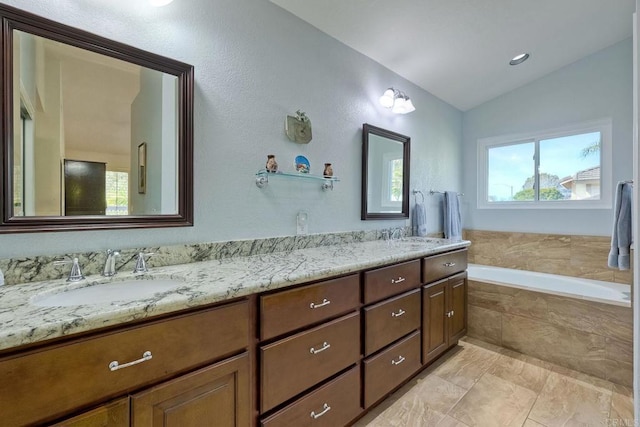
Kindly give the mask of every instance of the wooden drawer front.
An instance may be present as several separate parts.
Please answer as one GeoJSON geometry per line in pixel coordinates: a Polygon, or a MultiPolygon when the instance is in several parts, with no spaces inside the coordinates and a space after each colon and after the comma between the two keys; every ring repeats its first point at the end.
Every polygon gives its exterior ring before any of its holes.
{"type": "Polygon", "coordinates": [[[360,367],[356,366],[332,381],[305,396],[294,403],[264,420],[261,424],[265,427],[281,427],[302,426],[329,427],[344,426],[361,413],[360,398],[360,367]]]}
{"type": "Polygon", "coordinates": [[[3,416],[2,422],[8,425],[22,425],[59,417],[81,406],[90,404],[106,397],[115,396],[142,386],[157,382],[178,372],[186,370],[247,347],[249,338],[249,307],[247,301],[199,312],[175,317],[67,343],[32,351],[24,355],[11,357],[0,361],[0,404],[3,416]],[[132,361],[140,360],[146,351],[151,351],[152,358],[135,365],[111,371],[109,367],[112,361],[118,361],[121,366],[132,361]]]}
{"type": "Polygon", "coordinates": [[[365,356],[369,355],[416,329],[420,328],[421,316],[420,288],[400,296],[390,299],[369,307],[365,308],[364,318],[365,320],[365,356]]]}
{"type": "Polygon", "coordinates": [[[364,272],[364,301],[366,305],[420,286],[420,260],[416,260],[408,262],[378,269],[364,272]]]}
{"type": "Polygon", "coordinates": [[[420,332],[417,331],[408,337],[384,351],[364,361],[364,398],[365,408],[367,408],[379,400],[420,369],[421,365],[420,360],[420,332]]]}
{"type": "Polygon", "coordinates": [[[461,250],[428,257],[423,259],[422,280],[423,283],[429,283],[452,275],[459,272],[465,271],[467,268],[467,249],[461,250]]]}
{"type": "Polygon", "coordinates": [[[359,274],[352,275],[315,284],[260,297],[261,335],[262,340],[268,339],[299,328],[319,322],[334,316],[349,312],[357,308],[360,301],[359,274]]]}
{"type": "Polygon", "coordinates": [[[356,362],[360,355],[360,317],[357,312],[304,332],[286,338],[269,345],[261,347],[261,409],[263,413],[356,362]]]}

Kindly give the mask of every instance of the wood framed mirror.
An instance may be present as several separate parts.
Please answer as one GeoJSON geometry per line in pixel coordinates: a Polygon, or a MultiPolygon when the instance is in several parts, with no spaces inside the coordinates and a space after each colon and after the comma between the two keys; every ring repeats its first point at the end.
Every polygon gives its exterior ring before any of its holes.
{"type": "Polygon", "coordinates": [[[126,228],[193,226],[193,66],[120,43],[4,5],[0,5],[2,48],[2,158],[0,220],[0,233],[126,228]],[[144,158],[139,154],[144,146],[144,158]]]}
{"type": "Polygon", "coordinates": [[[363,128],[362,183],[362,190],[361,197],[362,201],[361,220],[392,219],[402,219],[409,218],[410,137],[364,123],[363,128]]]}

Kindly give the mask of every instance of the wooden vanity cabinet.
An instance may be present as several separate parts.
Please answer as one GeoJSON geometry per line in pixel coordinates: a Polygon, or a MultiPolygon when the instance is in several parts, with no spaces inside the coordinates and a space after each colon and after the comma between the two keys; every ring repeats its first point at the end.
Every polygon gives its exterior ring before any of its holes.
{"type": "Polygon", "coordinates": [[[467,320],[466,300],[467,296],[467,273],[463,272],[423,287],[423,323],[422,327],[423,337],[422,360],[424,365],[432,361],[458,342],[458,340],[466,334],[467,320]]]}
{"type": "Polygon", "coordinates": [[[124,397],[112,402],[105,404],[76,416],[67,419],[58,423],[52,424],[51,427],[126,427],[130,425],[130,406],[128,397],[124,397]]]}
{"type": "MultiPolygon", "coordinates": [[[[168,380],[175,381],[180,375],[188,373],[248,349],[250,333],[249,318],[249,304],[246,300],[117,329],[3,357],[0,361],[0,404],[2,410],[2,422],[12,426],[47,422],[91,405],[98,405],[120,396],[126,398],[130,393],[168,380]]],[[[238,395],[247,394],[241,399],[234,401],[245,406],[238,409],[250,413],[248,384],[244,387],[238,386],[238,395]]],[[[120,418],[114,414],[117,410],[108,405],[96,409],[98,419],[102,416],[120,418]]],[[[94,416],[89,412],[79,416],[89,419],[94,416]]],[[[238,378],[247,383],[248,378],[239,374],[238,378]]]]}

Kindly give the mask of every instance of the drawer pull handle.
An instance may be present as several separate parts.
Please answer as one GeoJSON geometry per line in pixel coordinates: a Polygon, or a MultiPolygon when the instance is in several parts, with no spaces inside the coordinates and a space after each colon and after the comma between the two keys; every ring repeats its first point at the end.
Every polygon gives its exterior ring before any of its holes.
{"type": "Polygon", "coordinates": [[[393,312],[391,313],[392,317],[399,317],[405,314],[406,312],[404,310],[400,309],[399,310],[396,314],[396,312],[393,312]]]}
{"type": "Polygon", "coordinates": [[[457,264],[454,262],[447,262],[443,264],[445,265],[443,266],[449,267],[453,267],[457,264]]]}
{"type": "Polygon", "coordinates": [[[329,411],[331,410],[331,407],[326,403],[324,403],[322,411],[316,414],[313,410],[310,414],[311,418],[315,419],[319,418],[324,415],[329,411]]]}
{"type": "Polygon", "coordinates": [[[330,348],[330,344],[326,342],[323,342],[322,347],[316,350],[314,347],[310,348],[310,353],[313,354],[317,354],[322,352],[330,348]]]}
{"type": "Polygon", "coordinates": [[[119,364],[119,362],[118,361],[114,361],[110,362],[108,366],[110,370],[110,371],[114,371],[136,365],[141,363],[152,359],[152,353],[149,351],[145,351],[140,359],[130,362],[123,364],[119,364]]]}
{"type": "Polygon", "coordinates": [[[310,308],[313,309],[319,308],[330,304],[331,302],[331,301],[324,298],[322,303],[318,304],[312,303],[310,303],[310,308]]]}
{"type": "Polygon", "coordinates": [[[398,360],[392,360],[391,363],[393,365],[398,365],[405,361],[405,358],[403,356],[399,356],[398,360]]]}
{"type": "Polygon", "coordinates": [[[407,279],[405,278],[401,276],[400,276],[396,279],[391,279],[391,283],[394,284],[400,283],[405,281],[407,279]]]}

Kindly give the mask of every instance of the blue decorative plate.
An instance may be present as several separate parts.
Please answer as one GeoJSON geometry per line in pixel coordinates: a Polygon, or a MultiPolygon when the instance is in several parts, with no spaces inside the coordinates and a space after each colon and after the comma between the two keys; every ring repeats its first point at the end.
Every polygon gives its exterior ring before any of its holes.
{"type": "Polygon", "coordinates": [[[300,155],[295,158],[295,168],[297,172],[302,173],[307,173],[307,175],[310,171],[310,164],[307,158],[303,156],[300,155]]]}

